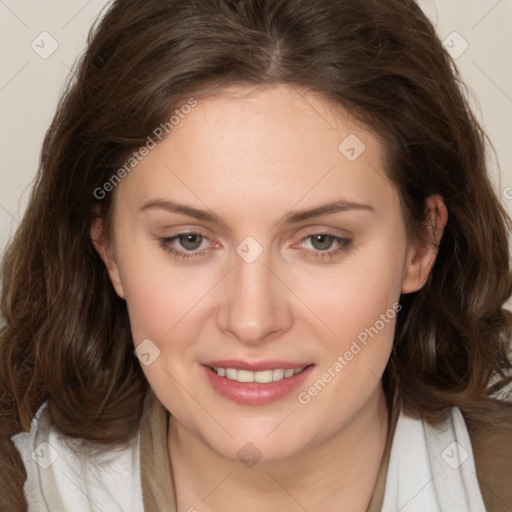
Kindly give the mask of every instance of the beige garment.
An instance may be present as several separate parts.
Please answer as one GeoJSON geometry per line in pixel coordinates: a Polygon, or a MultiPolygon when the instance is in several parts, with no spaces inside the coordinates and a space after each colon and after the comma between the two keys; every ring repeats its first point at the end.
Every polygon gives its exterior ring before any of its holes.
{"type": "Polygon", "coordinates": [[[168,449],[167,435],[168,429],[168,412],[162,405],[152,391],[149,391],[144,403],[144,407],[140,427],[140,465],[141,483],[143,498],[144,512],[177,512],[177,507],[168,449]]]}
{"type": "Polygon", "coordinates": [[[471,441],[475,463],[477,477],[482,496],[487,512],[512,512],[512,404],[502,404],[503,415],[506,419],[506,423],[498,427],[488,423],[473,424],[466,422],[471,441]]]}
{"type": "MultiPolygon", "coordinates": [[[[145,512],[176,512],[177,508],[170,462],[168,452],[167,434],[168,430],[168,412],[161,404],[152,391],[150,391],[145,401],[140,430],[140,467],[144,509],[145,512]]],[[[388,438],[385,453],[380,468],[371,500],[366,512],[380,512],[383,502],[393,429],[388,430],[388,438]]]]}

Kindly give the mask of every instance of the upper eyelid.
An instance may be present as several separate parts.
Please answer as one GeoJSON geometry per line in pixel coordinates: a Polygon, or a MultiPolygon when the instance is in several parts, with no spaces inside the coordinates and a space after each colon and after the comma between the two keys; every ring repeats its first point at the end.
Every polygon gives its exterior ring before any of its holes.
{"type": "MultiPolygon", "coordinates": [[[[302,238],[316,234],[329,234],[341,238],[352,237],[353,233],[349,230],[341,228],[329,227],[323,227],[320,225],[314,227],[308,226],[304,226],[292,229],[294,232],[303,231],[307,233],[300,237],[302,238]]],[[[174,234],[163,237],[166,238],[176,237],[180,235],[189,234],[194,234],[202,236],[209,239],[213,238],[207,232],[211,231],[207,228],[190,226],[192,227],[185,227],[179,227],[180,230],[174,234]]],[[[166,226],[164,229],[174,228],[174,226],[166,226]]],[[[285,231],[291,231],[290,229],[285,231]]]]}
{"type": "MultiPolygon", "coordinates": [[[[347,246],[353,244],[353,238],[351,237],[341,236],[326,232],[327,233],[312,233],[300,238],[299,242],[294,243],[293,246],[299,243],[303,243],[317,234],[325,234],[334,238],[334,246],[338,246],[338,248],[341,246],[347,246]]],[[[325,253],[334,252],[337,250],[335,249],[330,249],[323,251],[318,251],[320,250],[315,251],[314,249],[308,249],[313,252],[325,253]]]]}

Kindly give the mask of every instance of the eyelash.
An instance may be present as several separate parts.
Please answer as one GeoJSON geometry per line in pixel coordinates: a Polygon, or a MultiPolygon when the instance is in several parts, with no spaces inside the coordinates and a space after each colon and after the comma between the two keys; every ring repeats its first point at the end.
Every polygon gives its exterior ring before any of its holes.
{"type": "Polygon", "coordinates": [[[194,235],[202,238],[207,239],[202,233],[194,231],[189,231],[180,233],[171,237],[159,238],[159,245],[165,250],[175,257],[185,259],[194,259],[200,257],[200,252],[198,251],[189,252],[185,251],[179,251],[173,248],[170,244],[176,240],[181,236],[188,235],[194,235]]]}
{"type": "MultiPolygon", "coordinates": [[[[321,261],[329,260],[341,254],[349,251],[352,247],[352,239],[337,236],[328,232],[316,232],[302,238],[299,243],[303,243],[307,240],[319,235],[333,236],[333,244],[339,244],[338,248],[334,250],[327,250],[323,251],[317,250],[298,250],[302,254],[321,261]]],[[[165,251],[178,258],[185,259],[194,259],[201,258],[204,251],[180,251],[175,249],[170,245],[181,236],[188,235],[194,235],[200,237],[205,240],[208,238],[201,233],[193,231],[187,231],[173,236],[159,239],[159,244],[165,251]]]]}
{"type": "Polygon", "coordinates": [[[331,249],[322,251],[318,250],[306,250],[302,249],[298,251],[305,256],[311,256],[315,259],[322,261],[329,260],[349,251],[352,247],[352,239],[337,236],[328,232],[317,232],[306,236],[301,239],[299,243],[303,243],[307,240],[319,235],[333,236],[333,245],[338,244],[337,248],[333,250],[331,249]]]}

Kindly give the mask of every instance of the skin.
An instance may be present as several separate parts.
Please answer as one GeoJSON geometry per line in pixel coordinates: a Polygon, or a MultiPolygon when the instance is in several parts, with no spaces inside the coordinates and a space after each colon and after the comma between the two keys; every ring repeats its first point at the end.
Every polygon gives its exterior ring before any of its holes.
{"type": "MultiPolygon", "coordinates": [[[[283,84],[249,89],[233,86],[201,100],[188,116],[115,188],[114,240],[106,240],[100,219],[91,226],[91,236],[108,269],[115,291],[127,301],[135,346],[148,338],[161,353],[143,372],[160,401],[170,413],[169,450],[179,510],[239,511],[284,510],[365,511],[371,497],[385,447],[389,416],[380,379],[390,356],[396,319],[390,319],[372,340],[307,404],[300,404],[295,391],[274,403],[254,406],[236,403],[213,391],[199,363],[212,359],[281,360],[314,362],[314,370],[298,391],[307,390],[347,350],[359,333],[371,326],[399,300],[400,294],[414,292],[424,285],[435,259],[435,248],[428,243],[408,243],[400,208],[398,191],[385,175],[384,149],[376,134],[352,120],[342,108],[310,92],[283,84]],[[374,210],[351,209],[286,224],[282,221],[288,213],[311,209],[337,199],[367,204],[374,210]],[[198,230],[204,237],[195,239],[197,258],[178,258],[161,247],[158,239],[198,230]],[[163,199],[214,213],[219,220],[210,222],[160,208],[140,209],[148,200],[163,199]],[[248,235],[254,238],[264,251],[253,263],[247,263],[234,250],[248,235]],[[328,258],[323,254],[340,248],[336,241],[327,249],[307,236],[324,233],[351,239],[351,245],[328,258]],[[365,150],[351,162],[337,148],[350,133],[365,143],[365,150]],[[241,463],[236,453],[249,441],[260,451],[261,459],[251,468],[241,463]]],[[[441,196],[430,196],[425,205],[439,242],[448,215],[441,196]]],[[[176,238],[170,245],[185,254],[188,249],[176,238]]]]}

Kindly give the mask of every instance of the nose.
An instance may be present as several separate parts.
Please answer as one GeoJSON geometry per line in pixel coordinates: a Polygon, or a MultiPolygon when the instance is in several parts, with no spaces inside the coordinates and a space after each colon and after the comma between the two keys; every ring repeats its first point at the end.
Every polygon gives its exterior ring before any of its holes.
{"type": "Polygon", "coordinates": [[[234,267],[224,280],[222,293],[223,299],[218,318],[218,324],[220,329],[246,346],[256,346],[279,337],[291,327],[293,320],[288,290],[276,276],[276,269],[270,269],[270,259],[265,252],[251,264],[234,253],[234,267]]]}

